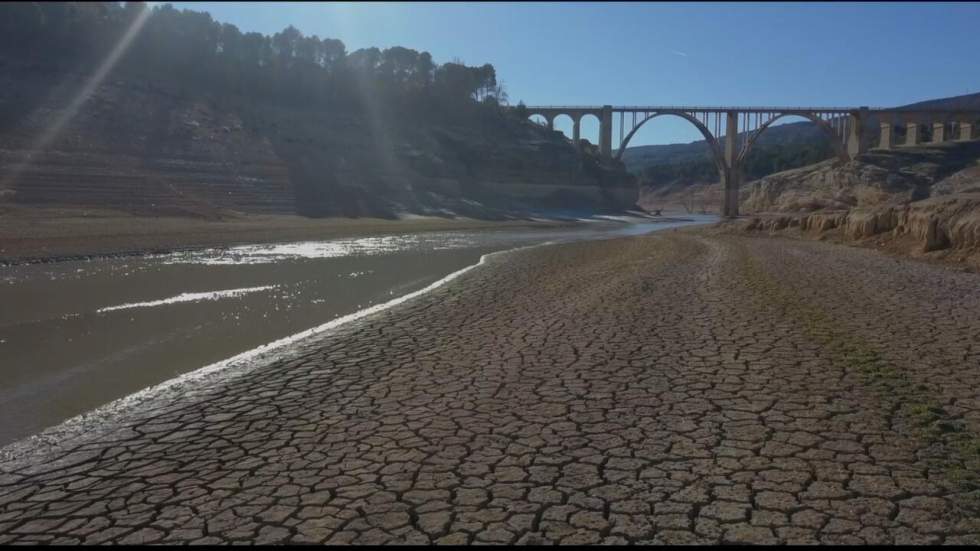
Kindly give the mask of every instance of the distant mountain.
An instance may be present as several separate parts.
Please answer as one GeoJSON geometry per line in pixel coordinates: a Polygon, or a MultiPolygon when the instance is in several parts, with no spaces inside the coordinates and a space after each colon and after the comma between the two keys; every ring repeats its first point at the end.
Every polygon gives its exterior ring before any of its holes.
{"type": "Polygon", "coordinates": [[[919,102],[900,107],[899,109],[931,109],[933,108],[975,110],[980,109],[980,93],[975,93],[945,98],[936,99],[919,102]]]}
{"type": "MultiPolygon", "coordinates": [[[[649,145],[632,147],[627,147],[623,156],[623,160],[628,170],[639,175],[646,166],[661,164],[671,164],[695,160],[710,159],[706,140],[700,140],[684,144],[649,145]]],[[[812,123],[800,121],[771,127],[761,134],[757,142],[758,146],[772,145],[776,144],[785,145],[795,145],[810,144],[823,138],[822,131],[812,123]]]]}
{"type": "MultiPolygon", "coordinates": [[[[642,177],[647,168],[653,166],[711,162],[707,144],[703,139],[685,144],[652,145],[629,147],[624,151],[623,160],[628,171],[642,177]]],[[[820,129],[808,121],[803,121],[770,127],[761,135],[749,157],[757,157],[761,157],[778,145],[784,154],[795,149],[818,146],[830,153],[820,129]]],[[[964,95],[923,101],[902,106],[896,109],[915,109],[932,108],[955,109],[980,109],[980,92],[964,95]]],[[[869,138],[878,132],[878,121],[874,118],[866,122],[865,131],[869,138]]],[[[802,158],[807,157],[792,151],[793,155],[802,158]]],[[[755,177],[760,177],[768,174],[749,174],[755,177]]],[[[662,182],[651,182],[655,185],[662,182]]],[[[666,172],[662,169],[656,172],[666,172]]]]}

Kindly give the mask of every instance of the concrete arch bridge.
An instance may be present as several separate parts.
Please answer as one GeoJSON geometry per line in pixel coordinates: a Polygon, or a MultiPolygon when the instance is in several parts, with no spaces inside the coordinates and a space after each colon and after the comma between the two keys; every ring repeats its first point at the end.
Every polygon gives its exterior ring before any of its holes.
{"type": "Polygon", "coordinates": [[[975,129],[980,121],[980,111],[934,110],[917,110],[859,107],[709,107],[687,106],[606,106],[526,106],[528,118],[537,115],[544,118],[549,128],[553,130],[555,117],[565,115],[573,120],[572,140],[576,145],[580,143],[580,124],[583,117],[593,115],[599,120],[599,148],[603,161],[620,160],[629,142],[643,125],[654,118],[665,116],[679,117],[694,125],[705,138],[717,166],[724,189],[723,216],[738,217],[738,195],[743,161],[761,134],[779,120],[786,117],[802,117],[816,124],[829,138],[839,160],[845,162],[870,148],[865,126],[873,122],[881,126],[877,147],[887,149],[896,146],[896,128],[905,127],[905,145],[919,144],[926,132],[921,127],[926,124],[931,132],[931,142],[938,143],[950,138],[960,141],[973,139],[975,129]],[[612,149],[614,117],[619,119],[619,146],[612,149]]]}

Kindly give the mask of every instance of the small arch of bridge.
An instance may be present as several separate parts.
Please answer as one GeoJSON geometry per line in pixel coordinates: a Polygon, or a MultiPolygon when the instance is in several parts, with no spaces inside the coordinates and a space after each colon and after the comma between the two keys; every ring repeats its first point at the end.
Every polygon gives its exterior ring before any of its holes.
{"type": "Polygon", "coordinates": [[[531,120],[536,116],[544,119],[545,125],[551,130],[555,130],[555,121],[560,117],[568,117],[572,123],[572,135],[567,137],[577,146],[581,138],[581,124],[587,117],[591,117],[595,119],[598,126],[597,131],[597,141],[601,141],[602,117],[602,113],[591,109],[553,109],[529,108],[527,112],[527,118],[531,120]]]}
{"type": "Polygon", "coordinates": [[[576,122],[572,116],[566,113],[559,113],[554,116],[552,122],[551,129],[562,133],[569,139],[571,139],[571,132],[576,122]],[[567,127],[568,132],[564,132],[567,127]]]}

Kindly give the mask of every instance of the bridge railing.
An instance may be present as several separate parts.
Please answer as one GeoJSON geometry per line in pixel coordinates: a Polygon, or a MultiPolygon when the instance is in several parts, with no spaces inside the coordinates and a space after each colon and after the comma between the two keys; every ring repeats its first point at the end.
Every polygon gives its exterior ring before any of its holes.
{"type": "MultiPolygon", "coordinates": [[[[933,108],[899,107],[838,107],[799,106],[672,106],[660,105],[662,106],[612,106],[611,111],[616,112],[626,111],[632,112],[678,111],[691,112],[807,112],[824,112],[847,113],[864,110],[870,113],[939,113],[950,114],[979,111],[975,109],[933,108]]],[[[526,106],[527,111],[541,110],[602,111],[602,106],[592,106],[550,105],[548,106],[526,106]]]]}
{"type": "Polygon", "coordinates": [[[769,106],[756,106],[752,107],[742,106],[624,106],[620,107],[613,107],[613,111],[621,110],[628,111],[652,111],[657,110],[725,112],[729,111],[748,112],[752,111],[765,112],[797,111],[828,112],[833,111],[848,112],[862,109],[859,107],[817,107],[795,106],[783,106],[779,107],[769,106]]]}
{"type": "MultiPolygon", "coordinates": [[[[612,111],[656,111],[663,110],[686,111],[717,111],[721,112],[732,111],[753,111],[768,112],[791,111],[815,111],[824,112],[833,111],[848,112],[862,109],[862,107],[818,107],[796,106],[757,106],[753,107],[741,106],[683,106],[660,105],[656,106],[612,106],[612,111]]],[[[592,110],[601,111],[603,106],[581,106],[559,105],[551,105],[547,106],[525,106],[529,110],[537,109],[542,110],[592,110]]],[[[863,107],[870,110],[883,110],[884,108],[871,108],[863,107]]]]}
{"type": "Polygon", "coordinates": [[[574,110],[601,110],[603,106],[574,106],[562,105],[560,106],[525,106],[527,110],[532,110],[536,109],[545,110],[557,109],[574,110]]]}

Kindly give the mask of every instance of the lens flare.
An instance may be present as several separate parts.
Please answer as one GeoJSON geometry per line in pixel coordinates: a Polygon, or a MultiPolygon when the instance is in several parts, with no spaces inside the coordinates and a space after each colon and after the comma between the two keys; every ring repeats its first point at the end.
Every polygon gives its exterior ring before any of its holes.
{"type": "Polygon", "coordinates": [[[122,37],[109,54],[83,86],[69,104],[39,136],[31,146],[24,159],[10,169],[0,182],[0,188],[8,187],[30,164],[35,153],[39,153],[49,146],[60,134],[69,121],[75,116],[82,104],[86,101],[105,79],[128,49],[153,12],[151,8],[144,5],[122,37]]]}

